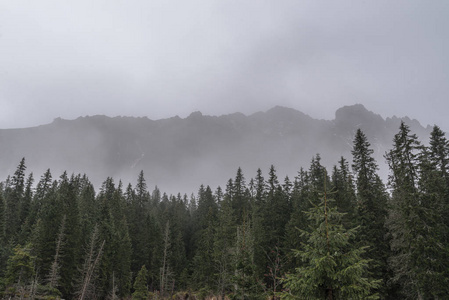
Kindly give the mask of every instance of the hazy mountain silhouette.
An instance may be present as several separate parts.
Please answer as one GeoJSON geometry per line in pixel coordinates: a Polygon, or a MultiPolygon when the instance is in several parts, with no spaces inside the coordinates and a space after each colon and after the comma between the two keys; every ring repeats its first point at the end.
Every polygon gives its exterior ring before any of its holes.
{"type": "Polygon", "coordinates": [[[338,162],[341,156],[351,160],[352,141],[356,130],[360,128],[364,131],[373,147],[382,173],[385,169],[383,154],[391,148],[393,135],[398,132],[400,121],[404,120],[422,141],[428,141],[431,127],[422,127],[418,121],[396,117],[384,119],[379,115],[369,111],[361,104],[338,108],[334,120],[318,120],[291,108],[275,107],[265,112],[260,112],[247,116],[240,113],[218,116],[208,116],[195,112],[183,119],[177,116],[169,119],[151,120],[147,118],[92,116],[70,120],[56,119],[50,124],[29,128],[0,130],[0,180],[4,180],[7,175],[12,175],[22,157],[26,158],[27,171],[34,173],[37,181],[47,168],[51,169],[53,177],[59,177],[65,169],[69,173],[86,173],[97,187],[109,176],[126,183],[135,183],[138,173],[143,169],[149,188],[158,185],[162,191],[188,193],[196,191],[200,184],[211,185],[212,189],[219,185],[224,186],[229,178],[234,177],[238,166],[242,167],[246,179],[255,176],[257,168],[261,168],[266,178],[271,163],[277,170],[280,181],[286,175],[293,179],[300,167],[307,169],[313,156],[320,152],[324,166],[330,167],[338,162]]]}

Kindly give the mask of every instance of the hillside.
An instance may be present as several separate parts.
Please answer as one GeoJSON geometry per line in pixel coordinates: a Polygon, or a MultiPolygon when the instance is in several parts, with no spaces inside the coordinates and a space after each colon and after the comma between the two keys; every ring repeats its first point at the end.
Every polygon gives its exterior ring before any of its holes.
{"type": "MultiPolygon", "coordinates": [[[[259,167],[266,173],[271,163],[275,166],[280,176],[288,175],[293,178],[301,166],[307,167],[315,153],[321,154],[323,164],[329,167],[336,163],[341,156],[351,159],[350,152],[355,131],[359,127],[365,132],[373,147],[382,172],[384,163],[383,154],[391,147],[393,135],[397,133],[401,118],[394,117],[385,119],[358,104],[341,108],[336,111],[335,120],[317,120],[297,110],[281,107],[275,107],[265,112],[259,112],[248,116],[238,113],[219,116],[208,116],[196,111],[186,118],[175,117],[153,121],[147,118],[92,116],[70,120],[56,119],[50,124],[29,128],[0,130],[0,180],[13,173],[21,158],[25,157],[28,170],[33,172],[38,179],[48,167],[55,178],[65,170],[69,173],[86,173],[97,186],[109,176],[122,179],[124,183],[134,183],[140,170],[144,171],[149,186],[158,185],[162,191],[187,193],[195,192],[201,183],[215,187],[234,175],[239,165],[247,178],[253,177],[259,167]]],[[[424,128],[418,121],[402,118],[423,141],[427,141],[431,127],[424,128]]]]}

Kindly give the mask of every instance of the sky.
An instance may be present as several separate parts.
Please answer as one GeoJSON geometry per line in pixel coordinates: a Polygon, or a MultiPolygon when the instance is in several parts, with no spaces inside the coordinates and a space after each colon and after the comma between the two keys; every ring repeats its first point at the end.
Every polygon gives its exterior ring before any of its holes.
{"type": "Polygon", "coordinates": [[[449,1],[445,0],[375,0],[332,1],[198,0],[183,1],[145,0],[87,0],[68,1],[46,0],[34,1],[0,0],[0,128],[20,128],[50,123],[56,118],[73,119],[85,115],[132,116],[159,119],[175,116],[185,117],[195,110],[211,116],[239,112],[250,114],[279,105],[294,108],[319,119],[333,119],[336,110],[345,105],[360,103],[370,110],[384,117],[407,116],[417,119],[424,125],[437,123],[445,132],[449,129],[449,1]]]}

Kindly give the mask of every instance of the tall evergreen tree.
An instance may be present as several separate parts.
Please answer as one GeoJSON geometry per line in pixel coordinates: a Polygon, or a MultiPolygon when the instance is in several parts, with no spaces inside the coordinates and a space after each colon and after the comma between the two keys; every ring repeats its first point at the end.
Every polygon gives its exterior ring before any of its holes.
{"type": "MultiPolygon", "coordinates": [[[[281,255],[283,255],[286,226],[290,218],[291,206],[289,196],[284,191],[278,180],[274,166],[270,166],[269,176],[266,182],[266,191],[264,199],[260,204],[259,215],[255,220],[256,222],[251,229],[251,233],[257,242],[255,248],[255,259],[257,275],[261,277],[268,272],[270,262],[275,260],[277,254],[276,249],[281,249],[281,255]]],[[[270,287],[274,284],[271,277],[264,276],[264,283],[270,287]]]]}
{"type": "Polygon", "coordinates": [[[193,279],[197,286],[212,289],[214,284],[214,269],[210,267],[213,266],[214,254],[214,240],[218,208],[216,203],[213,198],[212,191],[208,185],[205,190],[201,185],[198,196],[198,208],[196,214],[196,221],[197,235],[195,244],[196,254],[193,262],[194,264],[193,279]]]}
{"type": "Polygon", "coordinates": [[[388,152],[386,156],[390,169],[390,178],[389,183],[392,189],[392,207],[388,222],[391,234],[391,247],[394,252],[391,258],[391,263],[395,273],[394,279],[401,287],[402,294],[409,299],[417,299],[438,298],[448,294],[446,270],[441,269],[441,265],[438,258],[447,257],[446,247],[441,245],[439,235],[441,231],[438,227],[440,217],[438,211],[440,207],[438,197],[433,196],[432,189],[435,185],[433,172],[427,172],[428,166],[428,156],[418,140],[416,134],[411,134],[408,126],[402,122],[399,131],[395,136],[393,149],[388,152]]]}
{"type": "Polygon", "coordinates": [[[354,227],[354,215],[356,203],[355,187],[352,179],[352,175],[349,169],[349,164],[345,158],[341,157],[338,166],[334,166],[332,177],[332,189],[335,191],[334,194],[335,203],[338,211],[344,214],[342,218],[343,225],[347,228],[351,228],[354,227]]]}
{"type": "Polygon", "coordinates": [[[361,129],[358,129],[355,136],[352,149],[353,161],[352,167],[356,180],[357,201],[356,212],[356,218],[357,224],[360,228],[357,240],[358,244],[368,246],[367,252],[363,256],[373,260],[370,270],[374,278],[383,280],[383,284],[380,287],[379,294],[384,297],[388,293],[393,295],[393,287],[389,286],[389,282],[391,275],[388,266],[387,261],[389,254],[389,244],[386,238],[387,234],[386,221],[387,217],[388,197],[385,187],[377,173],[378,166],[373,156],[374,152],[371,147],[366,136],[361,129]]]}
{"type": "Polygon", "coordinates": [[[444,133],[438,126],[434,126],[431,133],[429,145],[427,153],[428,153],[428,159],[434,174],[436,176],[441,178],[433,189],[438,190],[439,197],[444,197],[444,199],[441,207],[445,225],[449,227],[449,142],[444,133]]]}
{"type": "Polygon", "coordinates": [[[25,185],[24,193],[22,199],[20,203],[20,218],[21,230],[19,238],[19,243],[24,243],[27,239],[29,235],[31,230],[31,226],[30,222],[29,217],[31,210],[33,195],[33,186],[34,180],[33,173],[30,173],[27,178],[25,185]]]}
{"type": "Polygon", "coordinates": [[[311,223],[309,230],[301,230],[302,234],[306,239],[301,248],[294,250],[295,255],[301,258],[304,264],[296,269],[295,273],[288,274],[284,280],[285,290],[279,294],[282,299],[378,299],[377,295],[373,291],[378,285],[378,281],[367,278],[366,274],[370,261],[361,257],[364,252],[364,247],[356,247],[350,243],[356,233],[356,229],[345,229],[341,222],[341,214],[334,208],[329,207],[329,202],[325,191],[321,201],[318,205],[312,207],[307,213],[311,223]]]}
{"type": "MultiPolygon", "coordinates": [[[[298,249],[301,245],[302,237],[298,228],[302,229],[307,228],[308,220],[305,212],[310,209],[311,203],[311,186],[308,172],[301,168],[296,177],[294,183],[291,197],[292,211],[289,221],[286,226],[286,249],[298,249]]],[[[299,263],[298,259],[294,257],[292,251],[287,252],[288,259],[286,268],[292,272],[299,263]]]]}
{"type": "Polygon", "coordinates": [[[234,288],[234,298],[243,300],[259,299],[261,292],[261,286],[260,286],[254,263],[254,236],[252,231],[252,227],[249,221],[244,220],[243,224],[237,227],[237,232],[236,243],[233,260],[234,264],[234,274],[233,278],[234,288]]]}
{"type": "Polygon", "coordinates": [[[103,293],[101,297],[105,297],[110,290],[115,289],[117,294],[124,296],[128,294],[130,287],[130,274],[131,246],[126,219],[124,215],[124,200],[120,183],[117,189],[111,177],[104,182],[98,197],[98,202],[100,206],[99,221],[100,239],[106,241],[103,251],[102,259],[100,263],[100,289],[103,293]],[[115,287],[112,286],[114,281],[115,287]]]}
{"type": "Polygon", "coordinates": [[[233,209],[236,216],[236,220],[238,224],[242,224],[243,220],[251,213],[250,204],[250,197],[249,192],[246,186],[246,181],[243,174],[242,169],[239,167],[234,181],[232,187],[232,197],[231,195],[233,209]]]}
{"type": "Polygon", "coordinates": [[[237,221],[232,206],[230,197],[225,193],[217,218],[218,218],[214,240],[214,251],[213,255],[214,263],[214,272],[216,279],[216,291],[224,298],[226,292],[231,290],[232,277],[234,272],[234,267],[232,263],[233,252],[235,248],[237,221]]]}
{"type": "Polygon", "coordinates": [[[136,279],[134,283],[134,292],[132,295],[132,299],[141,300],[149,299],[148,298],[149,294],[148,290],[147,281],[147,274],[148,272],[145,266],[146,265],[143,265],[137,275],[136,279]]]}
{"type": "Polygon", "coordinates": [[[446,190],[445,179],[441,173],[429,159],[428,151],[424,148],[420,156],[419,175],[418,187],[419,191],[419,207],[414,207],[417,215],[414,220],[415,234],[413,259],[415,264],[413,271],[419,283],[420,290],[419,294],[424,299],[438,299],[447,297],[449,294],[449,245],[448,241],[449,233],[449,229],[445,221],[447,211],[445,203],[446,190]]]}
{"type": "Polygon", "coordinates": [[[22,158],[10,182],[6,187],[5,192],[6,190],[5,198],[6,202],[5,217],[5,223],[9,225],[5,229],[5,236],[7,240],[14,238],[16,238],[20,228],[21,223],[20,214],[21,203],[23,199],[24,195],[25,187],[25,173],[26,167],[25,162],[25,158],[22,158]]]}
{"type": "Polygon", "coordinates": [[[6,272],[6,286],[10,288],[8,292],[8,298],[16,298],[16,294],[21,296],[17,297],[22,300],[33,280],[35,275],[34,262],[35,257],[31,253],[31,245],[28,244],[24,246],[19,245],[14,248],[14,252],[8,261],[6,272]]]}
{"type": "Polygon", "coordinates": [[[435,169],[439,171],[444,179],[447,186],[449,186],[449,142],[445,136],[445,134],[438,126],[434,126],[431,135],[429,145],[429,159],[435,169]]]}
{"type": "MultiPolygon", "coordinates": [[[[154,267],[149,261],[151,256],[148,252],[150,240],[152,234],[150,226],[152,226],[154,221],[152,216],[149,213],[149,193],[147,189],[147,186],[143,171],[141,171],[138,178],[136,188],[132,191],[129,184],[126,194],[127,199],[132,202],[128,204],[128,213],[126,218],[129,223],[129,231],[132,247],[132,251],[131,270],[133,274],[137,274],[143,264],[147,265],[150,269],[154,267]]],[[[157,268],[153,271],[157,272],[157,268]]]]}
{"type": "MultiPolygon", "coordinates": [[[[3,196],[3,191],[0,187],[0,247],[2,247],[4,243],[5,225],[5,204],[3,196]]],[[[2,267],[0,264],[0,268],[2,267]]],[[[1,277],[1,273],[0,275],[1,277]]]]}

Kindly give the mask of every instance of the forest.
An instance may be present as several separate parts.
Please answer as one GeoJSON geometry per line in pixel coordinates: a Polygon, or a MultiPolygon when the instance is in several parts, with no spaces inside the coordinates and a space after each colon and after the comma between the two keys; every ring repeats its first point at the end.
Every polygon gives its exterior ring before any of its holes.
{"type": "Polygon", "coordinates": [[[330,171],[323,167],[320,155],[316,154],[307,168],[300,168],[294,178],[278,178],[275,167],[271,166],[266,175],[258,168],[253,178],[246,178],[242,169],[238,167],[235,177],[213,190],[208,186],[200,185],[196,195],[168,195],[157,188],[150,190],[142,170],[133,186],[107,177],[97,192],[86,174],[62,174],[55,178],[49,169],[35,181],[33,173],[27,173],[25,157],[19,162],[16,171],[0,183],[0,294],[3,299],[213,299],[320,299],[449,299],[449,142],[440,128],[435,125],[427,141],[422,141],[402,122],[389,150],[384,156],[389,168],[388,182],[384,183],[378,173],[378,165],[367,137],[360,129],[354,135],[351,159],[342,157],[330,171]]]}

